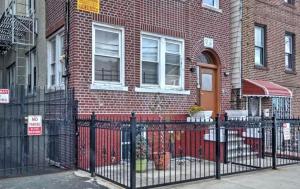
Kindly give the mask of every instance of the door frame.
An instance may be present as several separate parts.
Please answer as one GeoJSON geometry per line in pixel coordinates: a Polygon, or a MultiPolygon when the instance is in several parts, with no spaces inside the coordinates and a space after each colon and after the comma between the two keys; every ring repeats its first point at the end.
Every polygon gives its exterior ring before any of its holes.
{"type": "MultiPolygon", "coordinates": [[[[220,61],[217,54],[212,50],[211,49],[207,49],[203,51],[202,50],[202,54],[207,54],[213,60],[211,61],[215,64],[206,64],[198,62],[197,61],[196,66],[199,66],[200,70],[199,75],[200,78],[201,76],[201,69],[203,68],[207,69],[211,69],[215,71],[216,73],[216,94],[217,112],[218,110],[217,114],[221,112],[221,76],[220,61]]],[[[202,86],[200,85],[201,87],[196,89],[198,94],[197,101],[198,105],[201,105],[201,88],[202,86]]],[[[199,79],[198,77],[197,79],[199,79]]]]}

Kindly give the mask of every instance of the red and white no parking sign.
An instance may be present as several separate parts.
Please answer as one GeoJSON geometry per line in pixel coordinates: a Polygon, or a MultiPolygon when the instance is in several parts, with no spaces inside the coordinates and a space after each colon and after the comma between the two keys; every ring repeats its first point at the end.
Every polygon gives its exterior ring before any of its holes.
{"type": "Polygon", "coordinates": [[[27,132],[28,136],[37,136],[42,135],[43,130],[42,129],[42,116],[38,115],[31,115],[29,116],[28,117],[28,127],[27,132]]]}

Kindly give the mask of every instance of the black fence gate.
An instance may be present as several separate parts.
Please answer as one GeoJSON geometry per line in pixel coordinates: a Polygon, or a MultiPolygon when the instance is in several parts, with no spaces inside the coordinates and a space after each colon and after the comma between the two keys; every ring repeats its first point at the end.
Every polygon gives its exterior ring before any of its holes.
{"type": "Polygon", "coordinates": [[[204,179],[211,178],[219,179],[223,176],[271,168],[275,169],[279,166],[294,164],[298,164],[300,160],[300,119],[269,119],[262,118],[258,119],[229,119],[226,115],[222,118],[196,120],[195,122],[173,121],[138,120],[134,113],[130,119],[97,119],[95,113],[90,116],[79,116],[77,120],[78,132],[78,168],[90,172],[92,176],[98,176],[125,188],[148,188],[204,179]]]}
{"type": "Polygon", "coordinates": [[[76,135],[74,117],[76,109],[73,90],[49,90],[45,88],[39,88],[30,93],[22,86],[10,90],[10,104],[0,104],[0,178],[7,177],[30,175],[53,172],[61,170],[74,168],[76,160],[75,155],[75,149],[76,135]],[[42,116],[42,134],[38,136],[28,136],[27,119],[30,114],[34,116],[38,115],[42,116]]]}

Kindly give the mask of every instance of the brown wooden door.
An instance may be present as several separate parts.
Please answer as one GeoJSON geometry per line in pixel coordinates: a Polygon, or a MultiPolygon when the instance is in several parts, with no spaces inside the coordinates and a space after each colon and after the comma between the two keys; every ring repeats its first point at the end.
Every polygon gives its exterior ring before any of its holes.
{"type": "Polygon", "coordinates": [[[218,112],[218,100],[217,75],[217,69],[209,68],[203,68],[202,66],[201,71],[200,78],[201,83],[200,96],[200,104],[205,110],[209,111],[213,111],[213,116],[217,116],[216,115],[218,112]]]}

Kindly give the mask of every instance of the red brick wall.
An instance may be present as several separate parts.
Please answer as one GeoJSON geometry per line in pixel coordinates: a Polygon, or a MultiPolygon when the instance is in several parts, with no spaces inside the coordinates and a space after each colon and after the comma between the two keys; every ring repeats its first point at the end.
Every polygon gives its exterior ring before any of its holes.
{"type": "Polygon", "coordinates": [[[47,37],[59,29],[64,26],[65,20],[65,0],[46,0],[46,35],[47,37]]]}
{"type": "MultiPolygon", "coordinates": [[[[186,114],[189,107],[197,102],[196,79],[196,74],[190,72],[190,68],[195,64],[195,57],[204,50],[203,37],[210,37],[214,38],[214,51],[218,54],[221,64],[221,82],[222,86],[221,95],[221,107],[222,111],[230,107],[230,92],[231,88],[230,77],[225,77],[223,73],[230,71],[230,43],[229,38],[230,34],[229,21],[230,17],[229,4],[228,0],[220,0],[220,6],[222,13],[203,8],[200,0],[191,0],[187,1],[175,0],[154,0],[150,1],[146,0],[115,0],[113,1],[101,0],[101,10],[100,14],[94,14],[76,10],[76,0],[72,0],[71,10],[70,69],[70,85],[76,89],[76,97],[79,101],[79,113],[84,114],[94,111],[99,114],[128,114],[132,111],[142,114],[186,114]],[[185,58],[191,58],[191,62],[185,61],[185,90],[191,90],[191,95],[160,94],[148,93],[135,93],[135,87],[139,87],[140,83],[140,35],[141,31],[155,33],[175,37],[184,38],[185,42],[185,58]],[[92,82],[92,22],[96,22],[121,26],[125,27],[125,85],[129,87],[128,92],[112,91],[91,90],[90,85],[92,82]],[[151,111],[155,105],[158,98],[161,98],[162,112],[151,111]]],[[[59,19],[48,19],[50,25],[51,20],[55,21],[59,19]]],[[[54,7],[47,7],[51,9],[54,7]]]]}
{"type": "Polygon", "coordinates": [[[294,93],[294,97],[292,101],[293,111],[293,115],[300,116],[300,77],[299,73],[300,65],[300,52],[298,47],[300,31],[300,27],[299,23],[300,17],[300,4],[297,0],[295,6],[289,6],[285,4],[283,0],[273,0],[269,1],[255,0],[248,0],[244,2],[243,29],[243,77],[250,79],[258,79],[272,81],[289,88],[294,93]],[[267,69],[258,69],[254,67],[254,24],[256,23],[266,25],[266,37],[267,59],[267,69]],[[296,48],[296,73],[285,73],[285,56],[284,37],[286,31],[291,32],[295,34],[296,48]]]}

